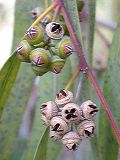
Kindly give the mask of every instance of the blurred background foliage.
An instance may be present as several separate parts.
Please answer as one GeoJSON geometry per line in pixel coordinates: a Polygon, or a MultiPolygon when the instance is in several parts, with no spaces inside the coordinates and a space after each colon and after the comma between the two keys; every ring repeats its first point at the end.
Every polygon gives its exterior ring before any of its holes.
{"type": "MultiPolygon", "coordinates": [[[[90,159],[95,160],[113,160],[120,159],[119,154],[119,148],[110,125],[101,106],[100,108],[100,112],[96,119],[96,123],[97,127],[96,132],[96,136],[91,140],[84,140],[76,152],[68,152],[61,144],[54,142],[48,138],[48,128],[42,125],[39,108],[41,103],[54,99],[56,92],[65,87],[76,67],[76,56],[74,53],[67,61],[62,73],[57,76],[51,73],[47,73],[41,78],[36,77],[32,71],[30,65],[24,63],[20,65],[12,56],[10,63],[7,62],[7,69],[5,65],[0,72],[0,78],[1,86],[4,85],[4,92],[1,92],[0,97],[4,97],[4,103],[1,101],[0,107],[0,113],[1,117],[0,122],[0,160],[42,160],[86,160],[90,159]],[[12,74],[17,75],[17,77],[13,86],[7,86],[11,79],[12,74]],[[11,73],[8,69],[11,65],[12,63],[11,73]],[[7,77],[6,82],[3,81],[5,77],[6,75],[7,77]],[[5,104],[3,109],[1,109],[1,105],[5,104]],[[2,95],[5,91],[6,93],[2,95]]],[[[120,111],[119,107],[120,103],[119,93],[120,87],[119,83],[120,81],[119,71],[120,57],[120,50],[119,46],[120,42],[120,21],[119,16],[120,4],[120,0],[84,0],[85,4],[83,18],[83,22],[81,22],[81,30],[84,46],[87,54],[86,57],[92,67],[95,76],[105,96],[118,123],[120,128],[120,120],[119,115],[120,111]],[[96,5],[96,19],[94,22],[95,10],[96,5]],[[95,22],[95,28],[93,27],[95,22]],[[118,23],[116,31],[115,30],[118,23]]],[[[14,50],[24,34],[26,30],[32,23],[31,10],[38,6],[45,8],[44,0],[18,0],[9,2],[0,0],[0,24],[1,22],[0,31],[0,54],[2,58],[0,58],[0,67],[4,64],[11,52],[14,50]]],[[[100,102],[93,88],[86,77],[85,77],[82,83],[81,96],[78,101],[79,104],[84,100],[91,98],[94,101],[100,106],[100,102]]],[[[72,90],[75,94],[79,81],[79,77],[73,85],[72,90]]],[[[69,1],[66,0],[66,4],[68,8],[73,6],[68,5],[69,1]]]]}

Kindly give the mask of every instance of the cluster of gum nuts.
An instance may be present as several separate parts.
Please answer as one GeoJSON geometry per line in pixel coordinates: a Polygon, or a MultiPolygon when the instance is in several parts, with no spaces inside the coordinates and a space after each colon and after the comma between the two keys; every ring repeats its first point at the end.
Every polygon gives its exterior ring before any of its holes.
{"type": "Polygon", "coordinates": [[[35,73],[37,76],[41,76],[49,71],[53,71],[52,72],[57,74],[61,72],[62,68],[63,68],[67,58],[69,56],[72,54],[73,50],[72,44],[69,36],[65,34],[64,30],[61,24],[56,22],[52,22],[52,17],[51,15],[47,15],[46,17],[42,19],[40,23],[38,25],[32,26],[28,29],[23,38],[23,39],[18,46],[16,50],[18,58],[23,62],[27,62],[32,64],[32,68],[35,73]]]}
{"type": "Polygon", "coordinates": [[[56,96],[55,101],[56,102],[50,101],[42,104],[40,108],[41,110],[41,119],[43,122],[45,124],[49,126],[50,126],[50,137],[54,139],[55,140],[62,141],[62,142],[69,150],[73,150],[73,151],[77,149],[79,145],[83,138],[91,137],[93,136],[95,132],[95,128],[94,117],[98,111],[96,104],[95,104],[90,100],[88,100],[81,104],[81,106],[78,105],[73,102],[73,93],[70,91],[62,89],[56,96]]]}

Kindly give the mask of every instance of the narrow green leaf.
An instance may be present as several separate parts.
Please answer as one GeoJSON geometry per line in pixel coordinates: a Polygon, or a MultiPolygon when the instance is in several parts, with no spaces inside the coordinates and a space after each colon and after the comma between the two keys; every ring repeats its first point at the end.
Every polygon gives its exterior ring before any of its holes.
{"type": "Polygon", "coordinates": [[[34,156],[33,160],[46,160],[47,149],[48,139],[49,133],[48,135],[49,131],[49,129],[48,127],[45,131],[43,136],[41,140],[41,137],[38,145],[38,146],[36,150],[35,156],[34,156]]]}
{"type": "Polygon", "coordinates": [[[0,119],[2,115],[2,113],[3,111],[8,97],[12,87],[16,78],[19,68],[20,64],[19,61],[16,56],[16,52],[14,52],[7,61],[3,67],[0,72],[0,119]]]}
{"type": "Polygon", "coordinates": [[[93,50],[94,36],[95,30],[94,32],[95,26],[95,20],[96,6],[96,0],[89,0],[88,3],[89,8],[88,19],[88,52],[89,64],[92,65],[93,55],[93,50]]]}
{"type": "MultiPolygon", "coordinates": [[[[119,75],[120,67],[120,27],[120,20],[119,20],[112,42],[112,44],[110,50],[110,54],[108,67],[105,75],[104,88],[104,94],[112,112],[120,128],[120,111],[118,105],[119,107],[120,101],[120,84],[119,86],[120,78],[120,73],[119,75]]],[[[99,154],[100,160],[104,160],[108,159],[113,160],[117,159],[119,146],[118,145],[116,140],[109,122],[103,110],[101,110],[100,118],[99,131],[99,150],[100,156],[99,154]]]]}

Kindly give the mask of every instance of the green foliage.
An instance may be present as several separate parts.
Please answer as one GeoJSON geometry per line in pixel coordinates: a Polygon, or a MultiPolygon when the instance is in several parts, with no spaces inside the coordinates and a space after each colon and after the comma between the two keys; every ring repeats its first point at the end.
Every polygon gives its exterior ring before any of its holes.
{"type": "Polygon", "coordinates": [[[8,60],[3,67],[0,72],[0,118],[1,118],[5,105],[11,89],[13,85],[16,78],[16,76],[18,72],[20,64],[19,61],[16,56],[16,52],[14,52],[8,60]]]}
{"type": "Polygon", "coordinates": [[[88,19],[88,52],[89,64],[92,65],[93,55],[93,49],[94,39],[94,35],[95,31],[94,33],[95,25],[95,20],[96,6],[96,0],[89,0],[88,3],[89,7],[87,8],[89,8],[88,19]]]}
{"type": "MultiPolygon", "coordinates": [[[[120,62],[120,57],[119,59],[120,53],[120,21],[119,19],[118,25],[113,37],[112,44],[110,50],[109,62],[107,70],[105,74],[104,89],[104,94],[107,101],[110,106],[110,108],[120,128],[120,119],[119,112],[120,114],[119,108],[120,98],[119,94],[120,88],[119,84],[120,78],[119,74],[120,62]]],[[[102,109],[100,113],[99,136],[99,144],[100,160],[107,159],[113,160],[117,159],[119,146],[118,145],[111,127],[110,124],[107,119],[103,110],[102,109]]]]}
{"type": "Polygon", "coordinates": [[[49,133],[48,135],[49,130],[47,127],[46,131],[45,131],[43,136],[42,139],[41,138],[37,149],[36,150],[35,156],[34,156],[33,160],[44,160],[42,159],[46,160],[47,147],[48,139],[49,133]]]}

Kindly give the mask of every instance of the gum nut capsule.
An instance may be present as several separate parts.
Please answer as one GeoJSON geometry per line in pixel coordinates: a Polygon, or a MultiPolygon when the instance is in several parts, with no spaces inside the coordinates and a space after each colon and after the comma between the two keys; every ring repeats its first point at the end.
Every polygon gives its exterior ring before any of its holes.
{"type": "Polygon", "coordinates": [[[63,119],[67,122],[71,122],[71,121],[75,123],[81,122],[80,121],[82,112],[81,114],[81,110],[77,104],[71,103],[69,103],[65,105],[62,109],[62,115],[63,119]]]}
{"type": "Polygon", "coordinates": [[[72,54],[73,52],[73,46],[69,37],[68,36],[64,36],[64,38],[60,41],[56,47],[56,48],[58,55],[59,56],[64,59],[65,58],[66,58],[72,54]]]}
{"type": "Polygon", "coordinates": [[[17,50],[17,55],[20,61],[27,62],[29,62],[29,55],[32,49],[32,48],[26,40],[22,40],[18,46],[16,52],[17,50]]]}
{"type": "Polygon", "coordinates": [[[66,61],[57,56],[53,56],[52,59],[50,69],[53,73],[58,74],[61,72],[64,66],[65,62],[66,61]]]}
{"type": "Polygon", "coordinates": [[[31,45],[35,45],[43,41],[44,37],[44,28],[43,30],[42,26],[38,25],[34,26],[33,26],[29,28],[24,36],[25,37],[23,39],[27,40],[31,45]]]}
{"type": "Polygon", "coordinates": [[[47,14],[41,21],[41,23],[45,26],[52,21],[52,14],[47,14]]]}
{"type": "Polygon", "coordinates": [[[72,131],[67,133],[66,133],[62,139],[62,143],[70,150],[71,150],[75,151],[78,147],[81,141],[80,137],[79,136],[76,132],[72,131]]]}
{"type": "Polygon", "coordinates": [[[42,104],[40,108],[41,110],[41,114],[45,115],[45,117],[49,120],[53,117],[57,115],[58,113],[58,109],[55,102],[49,101],[47,102],[42,104]]]}
{"type": "Polygon", "coordinates": [[[69,128],[67,123],[60,117],[56,117],[58,116],[52,118],[50,123],[52,130],[61,134],[63,134],[67,132],[69,128]]]}
{"type": "Polygon", "coordinates": [[[32,14],[32,18],[35,20],[38,18],[43,11],[43,9],[39,7],[34,7],[36,8],[32,9],[31,14],[32,14]]]}
{"type": "Polygon", "coordinates": [[[41,76],[48,72],[50,70],[48,68],[44,67],[43,67],[32,65],[32,69],[33,71],[36,75],[37,76],[41,76]]]}
{"type": "Polygon", "coordinates": [[[47,24],[45,29],[46,33],[48,36],[49,37],[53,39],[61,39],[62,38],[64,34],[64,30],[62,26],[58,23],[54,22],[49,23],[47,24]]]}
{"type": "Polygon", "coordinates": [[[52,138],[56,141],[57,139],[58,141],[62,139],[63,135],[64,134],[57,133],[59,132],[53,131],[51,128],[50,131],[50,138],[52,138]]]}
{"type": "Polygon", "coordinates": [[[42,68],[47,67],[50,63],[50,55],[49,51],[42,48],[37,48],[33,50],[32,50],[30,54],[30,63],[31,61],[32,65],[37,66],[42,68]]]}
{"type": "Polygon", "coordinates": [[[98,111],[98,109],[96,105],[97,104],[95,104],[90,100],[89,100],[85,102],[79,107],[82,109],[82,114],[83,118],[88,119],[90,119],[94,117],[98,111]]]}
{"type": "Polygon", "coordinates": [[[46,117],[45,115],[41,114],[41,119],[43,122],[43,124],[49,125],[50,123],[50,122],[46,117]]]}
{"type": "Polygon", "coordinates": [[[62,107],[66,104],[73,101],[73,93],[67,90],[63,89],[61,90],[60,91],[56,96],[55,101],[57,105],[61,108],[62,107]]]}
{"type": "Polygon", "coordinates": [[[85,137],[92,137],[95,131],[95,125],[93,121],[85,120],[83,121],[77,126],[77,130],[79,135],[85,137]]]}

